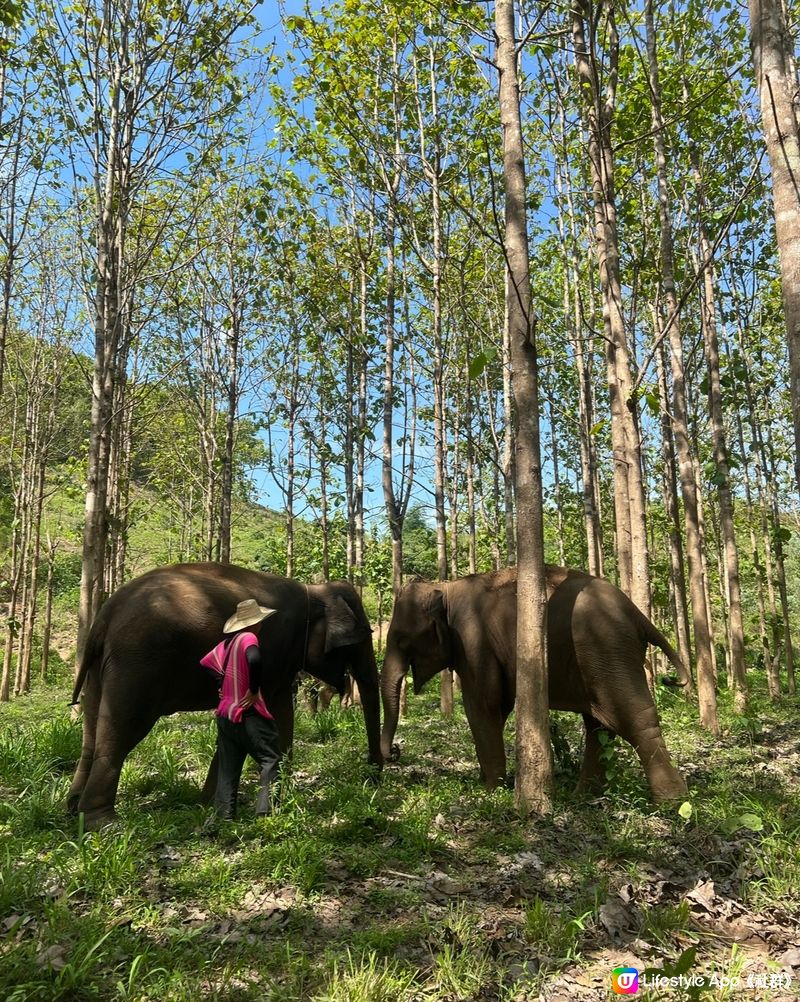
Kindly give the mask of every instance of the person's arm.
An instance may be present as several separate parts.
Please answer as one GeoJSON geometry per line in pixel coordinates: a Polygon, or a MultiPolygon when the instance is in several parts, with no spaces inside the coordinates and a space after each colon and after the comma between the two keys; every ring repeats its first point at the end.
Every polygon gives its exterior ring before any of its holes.
{"type": "Polygon", "coordinates": [[[246,655],[249,671],[249,691],[257,696],[260,690],[262,670],[262,662],[260,648],[258,644],[251,644],[246,651],[246,655]]]}

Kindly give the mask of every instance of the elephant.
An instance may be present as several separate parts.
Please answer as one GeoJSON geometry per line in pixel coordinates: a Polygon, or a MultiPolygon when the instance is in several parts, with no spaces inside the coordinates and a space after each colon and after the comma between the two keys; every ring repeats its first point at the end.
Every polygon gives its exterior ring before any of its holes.
{"type": "MultiPolygon", "coordinates": [[[[381,769],[379,685],[370,625],[354,587],[344,581],[309,585],[283,577],[218,563],[186,563],[154,569],[123,585],[102,605],[92,625],[73,692],[73,704],[83,689],[83,748],[67,800],[68,809],[84,813],[87,827],[98,827],[113,817],[120,772],[127,754],[147,735],[159,717],[181,710],[208,710],[218,705],[216,680],[199,666],[199,659],[221,639],[224,623],[241,599],[253,597],[259,604],[278,610],[260,636],[262,657],[262,692],[276,723],[282,752],[291,748],[294,726],[292,688],[295,676],[304,669],[343,692],[348,667],[361,689],[370,763],[381,769]]],[[[204,793],[212,794],[216,783],[216,755],[210,767],[204,793]]]]}
{"type": "MultiPolygon", "coordinates": [[[[600,731],[620,735],[636,749],[656,802],[687,797],[686,781],[671,763],[643,667],[648,642],[660,648],[684,679],[685,670],[679,657],[663,635],[623,592],[606,580],[578,570],[547,565],[547,640],[550,708],[582,713],[587,737],[579,787],[585,791],[600,786],[604,777],[600,731]]],[[[449,582],[411,582],[398,594],[388,632],[381,686],[384,714],[382,750],[385,759],[392,756],[402,682],[410,665],[416,693],[441,669],[452,666],[460,677],[465,710],[471,730],[483,779],[489,790],[505,780],[506,768],[503,727],[516,702],[516,568],[501,571],[476,574],[449,582]]]]}

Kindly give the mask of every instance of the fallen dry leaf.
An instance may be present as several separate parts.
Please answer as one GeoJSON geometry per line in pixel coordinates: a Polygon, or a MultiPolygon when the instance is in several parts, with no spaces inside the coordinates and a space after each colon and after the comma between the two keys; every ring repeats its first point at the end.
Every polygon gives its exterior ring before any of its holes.
{"type": "Polygon", "coordinates": [[[59,944],[55,944],[38,953],[36,960],[38,965],[42,968],[49,968],[56,971],[62,970],[67,965],[67,948],[59,944]]]}

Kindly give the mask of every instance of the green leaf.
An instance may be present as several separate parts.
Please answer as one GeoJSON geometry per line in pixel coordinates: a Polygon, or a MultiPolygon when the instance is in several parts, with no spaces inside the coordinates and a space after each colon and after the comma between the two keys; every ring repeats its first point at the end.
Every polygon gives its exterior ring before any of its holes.
{"type": "Polygon", "coordinates": [[[481,352],[470,361],[468,368],[469,377],[474,380],[481,375],[490,361],[496,356],[496,349],[488,349],[484,352],[481,352]]]}
{"type": "Polygon", "coordinates": [[[672,968],[671,973],[672,976],[685,974],[691,969],[695,962],[697,949],[696,947],[690,947],[682,953],[672,968]]]}
{"type": "Polygon", "coordinates": [[[680,817],[687,821],[692,817],[693,811],[693,807],[690,801],[684,801],[678,809],[678,813],[680,817]]]}
{"type": "Polygon", "coordinates": [[[762,831],[765,826],[761,817],[753,813],[744,813],[737,818],[741,827],[755,832],[762,831]]]}

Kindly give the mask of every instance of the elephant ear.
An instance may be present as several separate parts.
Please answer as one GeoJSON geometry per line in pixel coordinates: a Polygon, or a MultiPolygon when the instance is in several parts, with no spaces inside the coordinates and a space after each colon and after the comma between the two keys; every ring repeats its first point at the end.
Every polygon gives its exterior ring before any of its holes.
{"type": "Polygon", "coordinates": [[[334,649],[358,643],[370,636],[370,630],[367,624],[359,620],[348,604],[341,595],[335,595],[325,600],[326,626],[325,652],[328,653],[334,649]]]}
{"type": "Polygon", "coordinates": [[[447,649],[450,645],[450,641],[446,610],[444,600],[444,593],[439,589],[433,589],[430,598],[428,610],[435,628],[437,640],[441,647],[447,649]]]}

